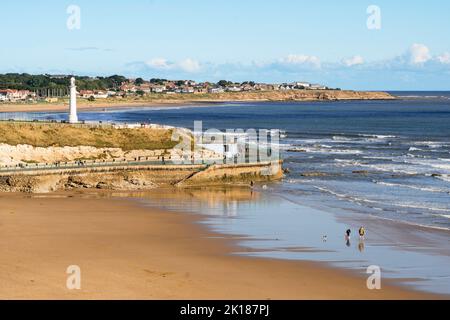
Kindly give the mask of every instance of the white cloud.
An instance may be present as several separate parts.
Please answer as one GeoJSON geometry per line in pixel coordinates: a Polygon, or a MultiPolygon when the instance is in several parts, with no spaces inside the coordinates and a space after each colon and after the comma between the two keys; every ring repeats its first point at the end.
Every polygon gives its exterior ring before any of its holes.
{"type": "Polygon", "coordinates": [[[437,59],[438,61],[443,64],[450,64],[450,53],[448,52],[447,52],[437,57],[437,59]]]}
{"type": "Polygon", "coordinates": [[[128,64],[126,74],[134,76],[158,77],[172,79],[192,79],[200,81],[213,81],[224,79],[239,81],[251,80],[265,82],[286,82],[301,80],[326,84],[332,87],[353,88],[374,88],[374,86],[396,89],[423,89],[444,88],[450,81],[450,52],[433,55],[427,46],[423,44],[415,44],[407,48],[403,53],[388,59],[367,61],[360,55],[342,57],[338,60],[330,61],[321,61],[319,57],[314,55],[292,54],[270,60],[255,62],[226,63],[202,61],[189,58],[174,61],[163,58],[155,58],[146,62],[140,61],[133,62],[128,64]]]}
{"type": "Polygon", "coordinates": [[[199,62],[195,60],[188,58],[184,60],[177,62],[171,62],[164,58],[155,58],[145,63],[151,68],[162,70],[168,70],[183,71],[189,73],[193,73],[199,71],[201,67],[199,62]]]}
{"type": "Polygon", "coordinates": [[[320,68],[321,64],[321,62],[319,58],[315,56],[301,55],[291,54],[286,57],[280,60],[280,62],[285,64],[302,65],[304,64],[313,66],[319,68],[320,68]]]}
{"type": "Polygon", "coordinates": [[[179,66],[183,71],[192,73],[197,72],[200,70],[200,63],[197,61],[189,58],[182,61],[178,64],[179,66]]]}
{"type": "Polygon", "coordinates": [[[432,57],[430,53],[430,51],[428,47],[422,44],[413,44],[410,49],[409,52],[409,59],[411,64],[422,64],[429,61],[432,57]]]}
{"type": "Polygon", "coordinates": [[[364,64],[364,60],[362,56],[357,55],[350,58],[344,59],[342,61],[343,64],[349,67],[357,65],[361,65],[364,64]]]}
{"type": "Polygon", "coordinates": [[[174,64],[169,63],[166,59],[162,58],[155,58],[145,63],[148,65],[148,66],[153,68],[160,69],[171,69],[173,65],[174,64]]]}

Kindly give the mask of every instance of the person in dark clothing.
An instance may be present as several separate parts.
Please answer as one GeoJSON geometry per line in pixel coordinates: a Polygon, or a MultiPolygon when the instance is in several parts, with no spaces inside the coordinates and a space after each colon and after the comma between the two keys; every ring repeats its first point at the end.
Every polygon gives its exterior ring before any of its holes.
{"type": "Polygon", "coordinates": [[[347,228],[345,236],[346,244],[349,248],[351,246],[350,239],[351,231],[352,230],[348,229],[347,228]]]}

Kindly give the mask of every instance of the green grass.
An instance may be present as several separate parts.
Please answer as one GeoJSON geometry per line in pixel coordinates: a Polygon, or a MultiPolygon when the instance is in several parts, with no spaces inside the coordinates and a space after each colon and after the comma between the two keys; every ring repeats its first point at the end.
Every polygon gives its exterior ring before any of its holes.
{"type": "Polygon", "coordinates": [[[25,144],[39,147],[90,146],[100,148],[120,148],[124,150],[148,150],[171,149],[179,142],[175,141],[171,141],[172,130],[164,129],[143,128],[135,129],[116,129],[108,127],[93,128],[79,127],[63,124],[18,123],[10,122],[0,122],[0,143],[14,145],[25,144]]]}

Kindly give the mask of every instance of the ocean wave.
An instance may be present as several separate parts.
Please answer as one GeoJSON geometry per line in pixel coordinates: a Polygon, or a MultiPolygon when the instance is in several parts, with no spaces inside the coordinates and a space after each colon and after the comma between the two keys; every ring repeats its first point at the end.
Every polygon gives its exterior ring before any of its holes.
{"type": "Polygon", "coordinates": [[[444,189],[438,188],[428,187],[413,185],[396,183],[392,183],[379,181],[374,181],[376,184],[390,187],[394,187],[405,188],[423,191],[429,192],[442,193],[450,194],[450,189],[444,189]]]}
{"type": "Polygon", "coordinates": [[[415,147],[410,147],[408,151],[412,152],[413,151],[425,151],[425,150],[415,147]]]}
{"type": "Polygon", "coordinates": [[[435,176],[433,177],[443,181],[448,182],[450,182],[450,175],[443,175],[439,176],[435,176]]]}
{"type": "Polygon", "coordinates": [[[429,148],[430,149],[437,149],[441,148],[450,147],[450,144],[445,142],[431,141],[417,141],[413,143],[413,144],[417,146],[425,146],[429,148]]]}
{"type": "Polygon", "coordinates": [[[313,187],[323,192],[331,194],[337,197],[338,198],[348,200],[348,201],[360,204],[361,202],[374,204],[380,202],[372,200],[353,196],[353,195],[342,193],[337,192],[327,188],[318,186],[313,187]]]}
{"type": "Polygon", "coordinates": [[[365,156],[362,158],[370,160],[384,160],[393,161],[393,158],[391,157],[375,156],[365,156]]]}
{"type": "Polygon", "coordinates": [[[373,138],[365,137],[367,138],[360,137],[350,138],[352,137],[337,136],[333,136],[332,139],[333,142],[338,142],[350,144],[358,144],[379,142],[379,140],[380,139],[371,137],[373,138]]]}
{"type": "Polygon", "coordinates": [[[367,138],[384,139],[393,138],[397,138],[397,136],[393,135],[374,134],[360,133],[355,133],[353,134],[349,133],[337,133],[332,137],[352,139],[356,137],[356,138],[361,137],[367,138]]]}
{"type": "Polygon", "coordinates": [[[344,154],[355,155],[362,154],[365,153],[361,150],[356,150],[358,149],[353,150],[347,149],[337,149],[323,148],[319,147],[317,148],[305,147],[307,148],[302,148],[307,152],[312,153],[316,153],[335,154],[344,154]]]}
{"type": "Polygon", "coordinates": [[[307,145],[332,145],[335,147],[339,144],[343,145],[354,144],[360,145],[361,144],[365,144],[369,145],[374,144],[386,143],[386,139],[390,138],[394,138],[396,136],[380,135],[365,135],[361,134],[361,135],[348,136],[340,135],[335,135],[330,138],[312,138],[292,139],[292,144],[297,144],[302,146],[307,145]]]}
{"type": "MultiPolygon", "coordinates": [[[[443,159],[439,158],[435,159],[424,159],[411,158],[403,160],[405,164],[411,164],[417,166],[421,166],[425,169],[432,170],[439,170],[442,174],[450,173],[450,161],[447,161],[447,159],[443,159]]],[[[436,172],[432,172],[430,173],[434,173],[436,172]]]]}
{"type": "Polygon", "coordinates": [[[392,203],[392,205],[405,208],[417,209],[424,210],[428,210],[438,212],[449,212],[450,214],[450,208],[434,207],[433,207],[429,205],[425,205],[418,203],[411,203],[405,202],[403,203],[392,203]]]}
{"type": "Polygon", "coordinates": [[[345,200],[361,205],[367,204],[369,207],[373,208],[373,206],[377,205],[382,208],[388,206],[392,208],[403,208],[416,209],[435,212],[450,212],[450,208],[434,207],[429,204],[416,203],[412,202],[389,202],[378,200],[373,200],[361,197],[357,197],[353,195],[342,193],[337,192],[324,187],[315,186],[315,188],[323,192],[328,193],[337,197],[337,198],[345,200]]]}
{"type": "Polygon", "coordinates": [[[434,157],[430,156],[429,156],[421,154],[417,154],[407,153],[406,156],[412,158],[427,159],[431,159],[434,157]]]}
{"type": "Polygon", "coordinates": [[[438,95],[426,95],[428,96],[422,95],[398,95],[397,97],[405,99],[440,99],[449,100],[450,98],[450,97],[446,96],[438,95]]]}
{"type": "Polygon", "coordinates": [[[356,160],[340,159],[334,159],[334,161],[338,163],[338,166],[344,167],[353,166],[360,166],[362,163],[356,160]]]}
{"type": "Polygon", "coordinates": [[[390,172],[398,174],[415,175],[422,173],[421,170],[414,170],[411,166],[398,164],[362,164],[359,166],[372,169],[376,171],[385,172],[390,172]]]}
{"type": "Polygon", "coordinates": [[[397,138],[397,136],[393,135],[388,135],[366,134],[358,134],[358,136],[362,137],[366,137],[380,139],[390,139],[397,138]]]}

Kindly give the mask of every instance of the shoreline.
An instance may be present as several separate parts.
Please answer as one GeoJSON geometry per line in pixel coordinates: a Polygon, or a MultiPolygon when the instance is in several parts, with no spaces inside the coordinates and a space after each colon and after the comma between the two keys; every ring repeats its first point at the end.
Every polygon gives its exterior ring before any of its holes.
{"type": "Polygon", "coordinates": [[[41,196],[26,196],[19,194],[0,194],[2,205],[0,226],[4,240],[0,242],[1,251],[0,258],[0,297],[4,299],[165,299],[420,299],[443,298],[443,296],[419,292],[396,286],[395,281],[385,280],[381,291],[369,291],[366,287],[366,279],[340,269],[329,267],[321,263],[246,257],[232,254],[243,247],[238,246],[239,237],[225,236],[211,231],[201,223],[204,219],[201,215],[177,213],[144,207],[132,199],[109,198],[108,193],[87,191],[74,193],[58,193],[41,196]],[[82,272],[82,290],[69,291],[65,287],[67,265],[79,264],[82,272]]]}
{"type": "MultiPolygon", "coordinates": [[[[211,106],[216,104],[231,103],[272,102],[309,102],[338,101],[395,100],[396,98],[388,93],[384,92],[354,91],[346,91],[324,90],[320,91],[308,90],[304,91],[300,90],[297,92],[259,92],[233,93],[217,94],[213,99],[209,96],[196,95],[188,96],[182,98],[170,96],[154,98],[140,99],[136,99],[132,101],[128,99],[98,100],[93,103],[83,99],[78,99],[78,109],[84,111],[103,109],[142,108],[190,106],[200,105],[211,106]]],[[[52,112],[65,111],[69,108],[68,101],[64,101],[50,104],[40,103],[31,104],[29,103],[18,103],[0,104],[0,112],[52,112]]]]}

